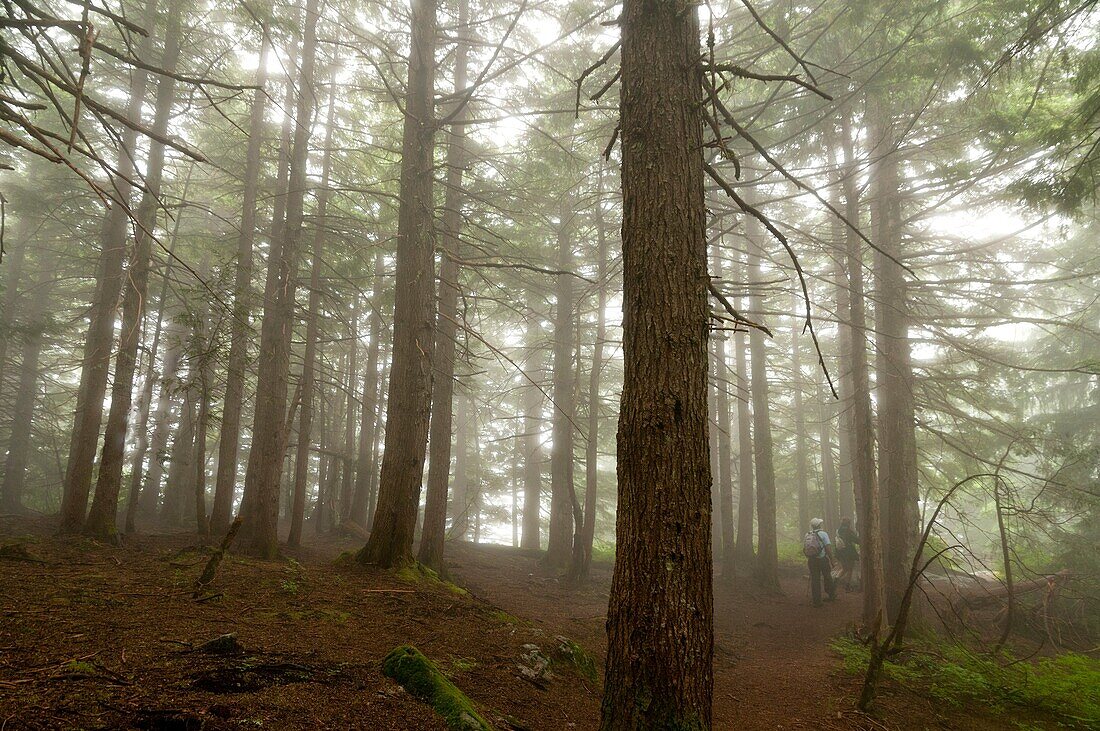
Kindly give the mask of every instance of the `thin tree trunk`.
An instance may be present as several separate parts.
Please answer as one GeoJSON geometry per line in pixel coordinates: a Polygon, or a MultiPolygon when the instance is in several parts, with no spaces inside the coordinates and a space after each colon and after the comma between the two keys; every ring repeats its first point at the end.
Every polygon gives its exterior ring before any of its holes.
{"type": "Polygon", "coordinates": [[[316,28],[319,16],[319,0],[308,0],[305,15],[301,73],[299,79],[286,208],[286,220],[278,258],[271,261],[269,266],[276,267],[275,284],[265,301],[258,366],[257,393],[252,440],[246,477],[246,491],[254,495],[244,519],[248,530],[246,545],[253,554],[272,559],[278,551],[278,523],[281,478],[288,437],[287,403],[289,376],[290,345],[294,322],[294,308],[303,224],[309,137],[315,100],[314,83],[316,28]]]}
{"type": "MultiPolygon", "coordinates": [[[[718,458],[721,468],[718,491],[718,511],[722,537],[721,548],[722,576],[727,579],[734,578],[736,540],[733,510],[733,483],[732,474],[733,466],[731,428],[731,414],[726,346],[727,338],[723,336],[715,337],[717,375],[715,379],[717,404],[716,415],[718,424],[717,435],[718,458]]],[[[714,276],[720,279],[723,275],[722,259],[720,247],[716,246],[714,258],[714,276]]]]}
{"type": "Polygon", "coordinates": [[[455,444],[454,448],[455,458],[453,485],[453,496],[451,509],[452,521],[449,537],[456,540],[466,539],[470,524],[469,457],[471,411],[469,407],[469,395],[462,393],[455,400],[455,444]]]}
{"type": "Polygon", "coordinates": [[[195,428],[197,399],[195,389],[195,375],[193,371],[183,388],[183,400],[179,422],[169,459],[169,469],[165,489],[165,496],[161,511],[161,521],[166,525],[179,526],[183,523],[185,512],[185,503],[193,493],[195,428]]]}
{"type": "Polygon", "coordinates": [[[241,413],[248,361],[249,319],[253,303],[252,291],[253,251],[256,229],[258,191],[260,182],[266,105],[267,61],[270,44],[266,24],[261,27],[259,62],[254,81],[256,87],[252,98],[244,181],[241,224],[237,247],[232,310],[230,322],[230,342],[218,450],[218,462],[210,527],[213,535],[222,535],[228,529],[232,511],[233,495],[237,481],[241,413]]]}
{"type": "MultiPolygon", "coordinates": [[[[792,342],[792,379],[793,401],[796,442],[796,485],[798,501],[799,530],[808,530],[810,520],[808,474],[807,460],[808,454],[806,427],[806,418],[803,399],[803,379],[800,344],[800,331],[803,326],[801,318],[795,317],[791,330],[792,342]]],[[[801,298],[796,296],[794,312],[801,304],[801,298]]],[[[835,532],[837,525],[827,522],[828,529],[835,532]]]]}
{"type": "MultiPolygon", "coordinates": [[[[580,532],[580,540],[574,544],[570,577],[573,582],[585,581],[589,575],[593,548],[597,505],[599,428],[601,405],[600,389],[603,364],[603,351],[606,338],[606,316],[608,277],[608,242],[604,225],[603,202],[602,197],[596,201],[597,273],[596,331],[588,387],[588,413],[585,458],[585,495],[582,526],[580,532]]],[[[602,195],[602,175],[597,189],[602,195]]]]}
{"type": "MultiPolygon", "coordinates": [[[[847,271],[849,283],[849,328],[850,362],[852,374],[852,464],[859,532],[861,540],[861,568],[863,592],[863,622],[873,636],[884,626],[884,584],[881,545],[878,487],[874,459],[874,438],[866,348],[866,325],[863,265],[860,238],[850,230],[847,236],[847,271]]],[[[860,207],[856,186],[854,151],[849,117],[845,114],[842,118],[842,140],[847,168],[844,179],[845,213],[849,221],[858,222],[860,207]]]]}
{"type": "MultiPolygon", "coordinates": [[[[80,383],[78,388],[61,509],[60,532],[77,533],[84,527],[103,412],[113,340],[115,313],[122,288],[132,186],[131,181],[135,173],[134,159],[137,147],[137,132],[128,126],[122,130],[114,182],[115,200],[107,216],[101,236],[101,251],[96,274],[96,284],[83,351],[80,383]]],[[[135,67],[132,72],[127,119],[140,123],[148,80],[148,71],[135,67]]],[[[149,32],[142,41],[137,54],[138,59],[151,60],[154,44],[158,1],[148,0],[143,25],[149,32]]]]}
{"type": "Polygon", "coordinates": [[[364,379],[364,389],[353,495],[349,514],[352,521],[366,528],[373,513],[373,505],[369,505],[377,449],[376,438],[376,429],[379,412],[380,388],[379,357],[381,349],[382,325],[380,311],[385,269],[384,257],[382,251],[376,251],[374,259],[374,280],[370,303],[370,342],[364,379]]]}
{"type": "Polygon", "coordinates": [[[177,384],[178,369],[182,352],[182,332],[178,324],[170,321],[165,328],[165,336],[168,341],[164,358],[157,406],[153,416],[153,432],[150,441],[150,468],[143,482],[143,487],[138,498],[138,513],[151,517],[157,514],[161,483],[164,467],[164,456],[170,431],[171,403],[177,384]]]}
{"type": "MultiPolygon", "coordinates": [[[[524,498],[521,548],[538,551],[541,546],[541,535],[542,458],[540,438],[541,414],[544,395],[535,382],[542,370],[543,355],[541,347],[542,329],[539,317],[533,314],[526,317],[524,343],[527,353],[524,365],[525,376],[530,382],[524,384],[523,414],[524,498]]],[[[528,290],[526,300],[531,308],[535,296],[533,290],[528,290]]]]}
{"type": "MultiPolygon", "coordinates": [[[[145,184],[146,188],[137,212],[137,223],[123,294],[120,338],[111,393],[111,404],[106,427],[95,492],[85,526],[85,533],[109,540],[117,539],[116,519],[124,465],[126,436],[132,403],[138,349],[147,302],[148,282],[152,251],[152,233],[156,226],[166,147],[154,138],[150,146],[145,184]]],[[[175,95],[175,81],[171,76],[162,75],[157,88],[153,128],[155,136],[166,137],[175,95]]],[[[174,71],[180,54],[180,2],[174,0],[170,5],[165,34],[165,47],[160,66],[170,72],[174,71]]]]}
{"type": "Polygon", "coordinates": [[[710,471],[707,435],[708,305],[702,119],[699,97],[700,51],[698,13],[677,4],[625,0],[621,20],[621,104],[624,314],[623,325],[624,378],[617,445],[618,498],[617,551],[607,620],[608,646],[600,729],[607,731],[634,729],[709,729],[712,716],[713,601],[710,532],[710,471]]]}
{"type": "Polygon", "coordinates": [[[737,383],[736,398],[738,445],[738,481],[739,493],[737,509],[737,527],[734,562],[735,574],[739,576],[748,576],[755,572],[755,555],[753,535],[755,501],[754,496],[753,443],[750,407],[751,390],[749,380],[746,353],[745,333],[739,331],[734,335],[735,363],[737,383]]]}
{"type": "MultiPolygon", "coordinates": [[[[759,585],[768,591],[779,593],[776,492],[766,347],[763,333],[754,327],[749,334],[753,423],[754,461],[756,485],[758,545],[754,575],[759,585]]],[[[758,319],[762,317],[764,309],[762,260],[758,250],[759,228],[750,218],[749,255],[749,270],[753,305],[750,310],[758,319]]]]}
{"type": "MultiPolygon", "coordinates": [[[[331,158],[332,134],[334,125],[336,92],[335,65],[330,85],[320,187],[317,197],[314,235],[312,240],[310,285],[305,347],[301,380],[301,401],[299,415],[298,442],[295,466],[290,529],[287,544],[293,548],[300,545],[305,516],[305,508],[310,459],[315,392],[317,349],[318,345],[321,291],[321,271],[323,263],[326,217],[329,195],[329,182],[331,171],[331,158]]],[[[351,390],[348,394],[348,410],[352,407],[351,390]]]]}
{"type": "MultiPolygon", "coordinates": [[[[196,532],[201,536],[210,532],[207,517],[206,494],[206,451],[210,417],[211,386],[213,378],[214,353],[210,351],[210,344],[205,324],[209,314],[208,308],[202,307],[195,327],[196,357],[199,361],[196,365],[196,389],[198,401],[198,413],[196,418],[194,455],[192,459],[194,474],[192,479],[195,501],[196,532]]],[[[199,271],[205,276],[208,269],[208,263],[204,261],[199,271]]]]}
{"type": "Polygon", "coordinates": [[[840,523],[840,515],[837,491],[837,480],[835,460],[831,438],[831,424],[834,415],[831,400],[831,395],[818,383],[817,399],[819,404],[819,444],[821,451],[822,480],[825,520],[829,530],[835,532],[840,523]]]}
{"type": "MultiPolygon", "coordinates": [[[[573,354],[575,319],[572,275],[558,274],[556,278],[556,298],[553,343],[551,486],[551,503],[546,560],[547,565],[556,568],[564,568],[569,563],[573,533],[572,497],[574,490],[574,440],[575,392],[573,354]]],[[[558,240],[558,269],[563,272],[571,271],[573,265],[572,238],[572,194],[564,199],[559,215],[558,240]]]]}
{"type": "MultiPolygon", "coordinates": [[[[464,196],[463,175],[468,156],[465,149],[465,112],[460,112],[451,130],[447,153],[447,175],[442,230],[443,245],[439,280],[438,309],[434,357],[435,381],[433,391],[429,441],[430,452],[427,491],[423,525],[417,559],[423,564],[437,571],[444,571],[443,553],[446,529],[448,480],[450,472],[457,329],[459,287],[457,258],[461,258],[461,207],[464,196]]],[[[459,4],[454,69],[454,87],[456,96],[467,87],[469,1],[463,0],[459,4]]]]}

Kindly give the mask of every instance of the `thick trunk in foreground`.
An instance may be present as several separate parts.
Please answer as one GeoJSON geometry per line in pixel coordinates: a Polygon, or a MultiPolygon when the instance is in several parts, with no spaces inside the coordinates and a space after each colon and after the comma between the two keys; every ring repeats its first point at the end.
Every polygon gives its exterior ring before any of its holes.
{"type": "MultiPolygon", "coordinates": [[[[137,147],[137,132],[126,126],[121,133],[116,175],[111,187],[117,192],[101,235],[101,251],[96,273],[96,284],[83,351],[82,364],[62,498],[60,528],[61,533],[76,533],[84,528],[102,417],[111,355],[116,307],[122,290],[132,184],[135,171],[133,160],[137,147]]],[[[126,115],[129,120],[140,122],[147,89],[148,73],[136,67],[132,73],[129,104],[126,115]]],[[[151,31],[143,38],[137,57],[149,61],[153,52],[157,1],[150,0],[147,5],[143,27],[151,31]]]]}
{"type": "Polygon", "coordinates": [[[262,39],[252,101],[244,182],[241,225],[237,248],[232,311],[230,321],[230,344],[218,448],[218,461],[212,510],[210,518],[210,532],[215,535],[223,535],[229,526],[232,510],[233,495],[237,480],[241,412],[248,358],[249,319],[252,303],[253,248],[255,237],[258,190],[261,169],[264,120],[267,97],[265,89],[267,76],[268,37],[266,26],[261,28],[262,39]]]}
{"type": "Polygon", "coordinates": [[[278,257],[268,265],[277,268],[274,287],[266,294],[258,364],[256,408],[245,488],[252,496],[242,528],[247,529],[246,546],[254,555],[272,559],[278,552],[277,528],[280,499],[280,481],[288,438],[286,417],[288,397],[290,347],[294,321],[294,308],[303,224],[309,137],[315,99],[314,76],[317,25],[319,14],[319,0],[309,0],[305,14],[302,60],[286,204],[286,220],[278,257]]]}
{"type": "MultiPolygon", "coordinates": [[[[120,338],[111,393],[111,404],[106,427],[95,492],[84,531],[101,539],[114,540],[117,533],[116,519],[125,454],[125,445],[134,388],[134,379],[147,302],[148,282],[152,253],[152,239],[159,202],[165,155],[165,145],[155,140],[151,143],[145,181],[146,189],[137,212],[137,224],[124,287],[120,338]]],[[[157,89],[153,130],[157,136],[166,137],[175,93],[175,80],[169,76],[162,76],[157,89]]],[[[174,72],[180,52],[180,2],[173,2],[166,25],[165,48],[160,66],[174,72]]]]}
{"type": "MultiPolygon", "coordinates": [[[[454,259],[460,252],[461,208],[463,197],[463,174],[466,163],[464,113],[461,112],[452,129],[448,145],[446,190],[442,227],[443,246],[439,282],[437,327],[434,358],[435,380],[433,391],[429,442],[430,448],[428,482],[423,526],[417,560],[436,571],[444,570],[443,557],[447,510],[447,491],[450,472],[454,383],[459,289],[458,266],[454,259]]],[[[454,88],[457,95],[467,86],[468,34],[468,2],[464,0],[459,7],[458,32],[460,36],[455,49],[454,88]]]]}
{"type": "MultiPolygon", "coordinates": [[[[849,284],[849,320],[848,337],[852,390],[852,417],[851,421],[852,471],[861,547],[860,553],[863,594],[863,623],[874,634],[883,627],[884,592],[878,488],[874,458],[874,435],[867,361],[865,297],[861,239],[850,230],[847,236],[847,273],[849,284]]],[[[853,139],[848,118],[844,116],[842,134],[847,170],[844,178],[845,214],[849,221],[858,222],[860,209],[855,172],[853,139]]]]}
{"type": "MultiPolygon", "coordinates": [[[[754,575],[759,585],[768,591],[779,592],[776,493],[770,411],[766,345],[763,332],[753,327],[749,335],[754,448],[754,464],[756,480],[758,547],[754,575]]],[[[763,319],[763,272],[761,258],[755,249],[758,240],[750,235],[750,281],[753,287],[753,306],[750,311],[758,319],[763,319]]],[[[750,224],[750,230],[759,235],[759,228],[750,224]]]]}
{"type": "Polygon", "coordinates": [[[709,729],[711,724],[713,679],[712,580],[707,400],[707,334],[708,316],[705,206],[703,196],[702,116],[699,101],[699,30],[697,13],[679,4],[627,0],[623,5],[621,106],[623,199],[624,377],[617,445],[618,499],[617,552],[607,620],[608,646],[600,729],[709,729]]]}
{"type": "Polygon", "coordinates": [[[435,55],[437,28],[437,0],[413,0],[411,8],[412,36],[403,133],[396,276],[393,347],[384,445],[377,507],[369,540],[358,556],[360,562],[388,567],[410,561],[425,460],[431,403],[434,320],[433,294],[434,284],[433,155],[436,124],[433,114],[435,55]]]}

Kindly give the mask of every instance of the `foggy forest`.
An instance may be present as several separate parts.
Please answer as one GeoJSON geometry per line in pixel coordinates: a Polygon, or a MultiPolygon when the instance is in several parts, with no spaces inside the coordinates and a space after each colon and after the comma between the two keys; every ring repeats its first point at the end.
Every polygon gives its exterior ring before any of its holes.
{"type": "Polygon", "coordinates": [[[319,729],[699,731],[715,730],[1100,729],[1100,4],[1095,0],[629,0],[604,4],[569,0],[0,0],[0,729],[319,729]]]}

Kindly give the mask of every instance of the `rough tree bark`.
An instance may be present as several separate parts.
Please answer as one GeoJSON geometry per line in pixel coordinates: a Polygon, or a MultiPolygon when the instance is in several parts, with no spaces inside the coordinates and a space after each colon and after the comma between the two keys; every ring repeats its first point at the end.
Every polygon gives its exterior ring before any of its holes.
{"type": "MultiPolygon", "coordinates": [[[[137,146],[137,132],[127,126],[121,133],[115,179],[109,188],[115,190],[115,200],[107,216],[101,235],[101,250],[96,273],[96,283],[85,341],[61,507],[60,532],[77,533],[84,528],[103,411],[112,346],[116,306],[122,289],[132,183],[135,172],[134,159],[137,146]]],[[[148,72],[136,67],[132,72],[127,119],[140,122],[148,83],[148,72]]],[[[146,6],[143,27],[151,31],[142,39],[137,55],[139,59],[150,59],[153,53],[158,0],[149,0],[146,6]]]]}
{"type": "Polygon", "coordinates": [[[247,530],[246,549],[261,557],[274,558],[278,550],[278,516],[280,500],[280,482],[288,437],[286,413],[287,409],[291,334],[294,323],[294,308],[303,224],[309,137],[315,100],[314,79],[317,21],[319,14],[319,0],[309,0],[305,11],[301,69],[299,80],[286,206],[286,219],[278,257],[268,265],[276,268],[275,285],[265,298],[258,366],[256,407],[246,479],[246,491],[253,494],[242,528],[247,530]]]}
{"type": "MultiPolygon", "coordinates": [[[[446,161],[447,171],[444,210],[442,218],[442,256],[439,280],[438,309],[434,358],[435,380],[433,391],[429,441],[430,451],[427,492],[418,561],[435,570],[443,571],[444,540],[446,535],[447,495],[450,470],[455,372],[459,285],[456,258],[460,258],[461,209],[463,198],[463,176],[467,158],[465,147],[466,130],[463,122],[466,116],[465,110],[459,112],[450,131],[446,161]]],[[[459,5],[454,67],[454,89],[457,96],[467,87],[467,68],[470,42],[468,36],[469,0],[463,0],[459,5]]]]}
{"type": "Polygon", "coordinates": [[[426,454],[432,384],[434,258],[435,240],[434,228],[433,167],[434,139],[437,123],[433,116],[437,11],[437,0],[413,0],[411,7],[412,36],[404,119],[398,224],[393,349],[378,500],[370,538],[358,556],[360,562],[389,568],[410,560],[426,454]]]}
{"type": "MultiPolygon", "coordinates": [[[[125,456],[125,445],[134,388],[134,379],[147,302],[148,281],[151,264],[153,232],[156,226],[165,157],[165,145],[154,139],[150,144],[145,182],[146,190],[137,209],[134,241],[131,249],[123,293],[121,327],[110,406],[94,496],[84,529],[86,533],[108,540],[117,540],[116,520],[125,456]]],[[[167,135],[172,106],[175,99],[175,79],[164,74],[159,81],[156,96],[153,128],[155,135],[162,138],[167,135]]],[[[170,7],[165,33],[165,46],[160,65],[170,72],[175,70],[180,52],[180,2],[172,1],[170,7]]]]}
{"type": "Polygon", "coordinates": [[[219,438],[218,461],[212,510],[210,518],[210,531],[221,536],[228,529],[232,511],[233,495],[237,480],[241,413],[248,360],[248,348],[250,331],[249,320],[253,302],[252,291],[253,251],[256,230],[257,202],[262,160],[263,135],[267,97],[267,60],[269,48],[268,30],[265,24],[261,29],[262,34],[259,63],[254,81],[256,87],[252,98],[243,192],[241,225],[237,248],[233,295],[233,306],[230,321],[230,347],[226,372],[226,381],[219,438]]]}
{"type": "Polygon", "coordinates": [[[618,499],[617,552],[607,620],[608,646],[600,729],[607,731],[625,729],[708,729],[712,721],[713,614],[707,395],[708,294],[703,170],[699,24],[697,12],[681,3],[625,0],[621,17],[621,122],[623,199],[624,379],[617,444],[618,499]]]}

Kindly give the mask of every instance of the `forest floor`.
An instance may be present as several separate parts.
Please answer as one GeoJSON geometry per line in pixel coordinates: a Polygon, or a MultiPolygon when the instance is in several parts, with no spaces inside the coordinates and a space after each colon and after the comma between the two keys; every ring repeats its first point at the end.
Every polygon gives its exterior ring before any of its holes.
{"type": "MultiPolygon", "coordinates": [[[[445,729],[434,712],[381,674],[380,660],[397,645],[413,644],[437,663],[499,729],[595,729],[599,717],[600,685],[560,659],[561,636],[588,650],[601,670],[610,565],[597,563],[586,588],[568,588],[532,554],[507,547],[455,543],[448,546],[451,576],[467,593],[440,582],[351,566],[333,559],[359,541],[330,539],[312,543],[273,563],[228,555],[207,593],[193,600],[192,588],[210,553],[210,542],[185,534],[131,537],[120,547],[54,536],[51,521],[0,518],[0,546],[22,545],[27,551],[0,551],[0,729],[152,729],[185,731],[254,728],[285,729],[445,729]],[[228,652],[201,648],[205,641],[234,632],[241,646],[228,652]],[[539,673],[541,658],[557,658],[549,676],[539,673]]],[[[980,708],[945,708],[887,682],[873,718],[851,711],[860,680],[844,673],[828,641],[846,631],[859,614],[860,595],[840,593],[836,602],[811,608],[804,572],[792,567],[784,572],[782,595],[759,594],[752,586],[716,584],[715,729],[1012,729],[1012,720],[980,708]]]]}

